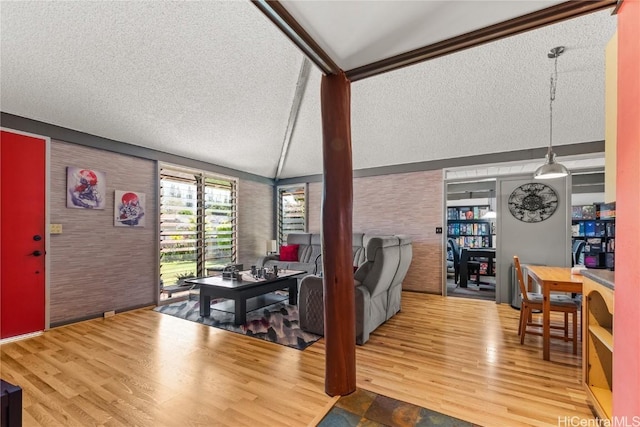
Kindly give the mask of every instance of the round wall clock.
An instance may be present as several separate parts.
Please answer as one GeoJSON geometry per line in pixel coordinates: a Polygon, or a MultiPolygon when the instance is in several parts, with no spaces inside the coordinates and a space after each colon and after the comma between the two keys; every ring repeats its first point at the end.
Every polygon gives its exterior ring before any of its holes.
{"type": "Polygon", "coordinates": [[[549,218],[556,210],[558,206],[558,195],[552,188],[545,184],[537,183],[529,183],[520,186],[513,190],[508,200],[508,205],[510,213],[516,218],[521,221],[530,223],[543,221],[549,218]]]}

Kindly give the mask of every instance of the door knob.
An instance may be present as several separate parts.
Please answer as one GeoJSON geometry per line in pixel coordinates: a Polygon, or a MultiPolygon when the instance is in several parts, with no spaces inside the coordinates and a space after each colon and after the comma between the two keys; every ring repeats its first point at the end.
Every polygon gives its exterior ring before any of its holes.
{"type": "Polygon", "coordinates": [[[42,254],[42,252],[38,250],[35,250],[30,254],[36,257],[41,256],[42,254]]]}

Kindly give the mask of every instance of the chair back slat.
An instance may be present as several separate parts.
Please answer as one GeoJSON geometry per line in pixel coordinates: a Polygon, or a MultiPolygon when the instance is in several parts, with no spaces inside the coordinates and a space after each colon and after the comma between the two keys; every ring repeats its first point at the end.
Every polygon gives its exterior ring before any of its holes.
{"type": "Polygon", "coordinates": [[[529,302],[527,292],[527,288],[524,282],[523,274],[518,256],[513,257],[515,269],[516,267],[517,278],[519,286],[523,301],[527,302],[528,303],[529,302]]]}

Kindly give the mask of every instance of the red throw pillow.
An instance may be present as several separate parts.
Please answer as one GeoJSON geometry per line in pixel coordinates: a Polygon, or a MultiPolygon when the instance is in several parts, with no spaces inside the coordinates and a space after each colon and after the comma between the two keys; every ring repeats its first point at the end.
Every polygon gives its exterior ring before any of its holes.
{"type": "Polygon", "coordinates": [[[298,254],[299,244],[293,244],[291,245],[284,245],[280,246],[279,257],[280,261],[298,261],[298,254]]]}

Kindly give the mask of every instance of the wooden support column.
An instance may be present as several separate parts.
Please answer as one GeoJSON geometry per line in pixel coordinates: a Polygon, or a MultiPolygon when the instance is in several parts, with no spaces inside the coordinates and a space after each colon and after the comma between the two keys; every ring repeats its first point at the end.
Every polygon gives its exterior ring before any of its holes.
{"type": "Polygon", "coordinates": [[[350,82],[343,72],[337,74],[323,76],[321,84],[321,103],[323,134],[323,190],[322,213],[324,314],[324,330],[326,354],[325,392],[331,396],[350,394],[356,390],[355,361],[355,296],[353,272],[352,232],[353,176],[350,118],[350,82]]]}

